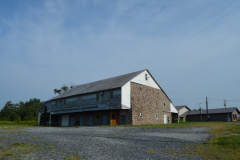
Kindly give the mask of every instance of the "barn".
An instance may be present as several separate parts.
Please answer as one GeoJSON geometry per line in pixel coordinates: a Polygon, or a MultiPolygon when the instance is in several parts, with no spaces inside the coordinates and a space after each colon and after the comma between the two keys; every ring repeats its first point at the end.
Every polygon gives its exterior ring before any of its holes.
{"type": "Polygon", "coordinates": [[[90,83],[79,85],[45,102],[38,110],[38,125],[65,126],[86,126],[109,125],[113,125],[117,124],[122,125],[129,124],[129,125],[152,124],[165,124],[173,122],[173,117],[177,118],[178,113],[171,100],[153,77],[149,70],[143,70],[139,71],[114,77],[90,83]]]}

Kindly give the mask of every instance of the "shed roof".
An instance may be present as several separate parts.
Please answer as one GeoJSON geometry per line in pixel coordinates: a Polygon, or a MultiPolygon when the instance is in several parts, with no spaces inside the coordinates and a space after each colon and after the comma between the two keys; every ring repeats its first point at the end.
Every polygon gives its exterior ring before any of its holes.
{"type": "MultiPolygon", "coordinates": [[[[232,107],[230,108],[224,108],[214,109],[210,109],[208,110],[208,114],[212,114],[227,113],[231,113],[235,111],[236,109],[239,115],[239,113],[240,113],[237,107],[232,107]]],[[[186,112],[188,116],[189,115],[196,115],[200,114],[200,111],[201,110],[196,110],[198,111],[192,111],[186,112]]],[[[202,113],[201,114],[207,114],[207,111],[206,110],[202,110],[202,113]]]]}
{"type": "Polygon", "coordinates": [[[69,96],[84,94],[89,93],[106,90],[117,88],[119,88],[121,87],[129,81],[139,74],[145,70],[141,70],[141,71],[134,72],[127,74],[106,79],[89,83],[75,86],[74,88],[70,89],[63,93],[59,95],[52,99],[52,100],[67,97],[71,97],[69,96]]]}

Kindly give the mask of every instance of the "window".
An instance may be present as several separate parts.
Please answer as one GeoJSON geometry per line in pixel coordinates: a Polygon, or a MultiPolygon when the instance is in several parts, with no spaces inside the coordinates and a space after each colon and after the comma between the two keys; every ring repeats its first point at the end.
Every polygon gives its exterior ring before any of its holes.
{"type": "Polygon", "coordinates": [[[66,100],[65,98],[63,103],[64,103],[65,106],[66,102],[66,100]]]}
{"type": "Polygon", "coordinates": [[[158,119],[158,115],[156,115],[156,119],[158,119]]]}
{"type": "Polygon", "coordinates": [[[145,80],[148,80],[148,76],[149,75],[145,74],[145,80]]]}
{"type": "Polygon", "coordinates": [[[53,101],[51,103],[52,107],[53,105],[57,106],[57,100],[53,101]]]}
{"type": "Polygon", "coordinates": [[[99,101],[99,94],[96,94],[96,101],[99,101]]]}
{"type": "Polygon", "coordinates": [[[140,115],[141,119],[143,116],[143,114],[141,112],[140,115]]]}
{"type": "Polygon", "coordinates": [[[77,97],[70,97],[72,98],[68,98],[64,101],[68,102],[77,101],[77,97]]]}
{"type": "Polygon", "coordinates": [[[163,105],[165,109],[166,104],[164,102],[163,105]]]}
{"type": "Polygon", "coordinates": [[[88,94],[90,95],[85,95],[84,94],[83,99],[87,99],[96,98],[96,94],[88,94]]]}
{"type": "Polygon", "coordinates": [[[51,101],[51,105],[55,105],[56,102],[55,101],[51,101]]]}
{"type": "Polygon", "coordinates": [[[114,90],[113,93],[113,95],[116,95],[121,94],[121,90],[114,90]]]}
{"type": "Polygon", "coordinates": [[[113,91],[110,91],[110,98],[113,98],[113,91]]]}

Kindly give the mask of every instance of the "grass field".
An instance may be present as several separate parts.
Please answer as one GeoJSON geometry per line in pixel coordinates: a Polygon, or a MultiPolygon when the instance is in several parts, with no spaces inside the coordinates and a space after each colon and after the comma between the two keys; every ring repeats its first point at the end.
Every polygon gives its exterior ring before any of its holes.
{"type": "MultiPolygon", "coordinates": [[[[212,134],[212,138],[211,138],[203,144],[201,145],[187,146],[183,146],[185,149],[185,154],[190,154],[199,155],[203,157],[205,159],[228,159],[233,160],[240,159],[240,123],[238,122],[188,122],[184,123],[163,124],[155,125],[146,125],[130,126],[132,127],[153,128],[162,128],[166,127],[171,128],[182,127],[186,128],[191,127],[207,127],[211,129],[207,131],[212,134]]],[[[174,150],[170,151],[168,149],[167,153],[174,154],[180,154],[179,152],[174,150]]]]}
{"type": "Polygon", "coordinates": [[[15,125],[19,126],[23,125],[22,126],[32,125],[31,126],[37,125],[37,121],[23,121],[19,122],[15,121],[0,121],[0,126],[3,125],[11,126],[15,125]]]}
{"type": "MultiPolygon", "coordinates": [[[[238,122],[187,122],[185,123],[162,124],[148,125],[139,125],[135,126],[131,125],[124,125],[127,127],[153,128],[171,128],[182,127],[186,128],[191,127],[206,127],[211,128],[207,131],[212,134],[212,138],[211,138],[203,144],[199,145],[189,146],[182,146],[185,150],[184,154],[195,155],[199,155],[206,159],[240,159],[240,123],[238,122]]],[[[28,122],[14,123],[16,122],[8,122],[0,121],[0,130],[4,130],[7,128],[13,130],[18,127],[36,127],[36,121],[28,122]]],[[[183,154],[183,152],[179,153],[179,151],[173,150],[163,151],[172,154],[183,154]]],[[[8,151],[0,147],[0,155],[3,154],[12,154],[14,153],[8,153],[8,151]]],[[[125,126],[120,125],[121,126],[109,126],[111,127],[124,127],[125,126]]]]}

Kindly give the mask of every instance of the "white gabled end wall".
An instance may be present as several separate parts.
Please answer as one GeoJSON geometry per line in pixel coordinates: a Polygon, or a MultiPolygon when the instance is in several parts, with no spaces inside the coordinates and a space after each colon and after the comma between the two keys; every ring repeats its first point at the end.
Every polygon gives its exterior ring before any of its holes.
{"type": "Polygon", "coordinates": [[[170,112],[173,113],[178,113],[178,112],[172,103],[170,103],[170,112]]]}
{"type": "Polygon", "coordinates": [[[130,109],[131,107],[131,95],[130,97],[131,93],[130,82],[133,82],[144,85],[155,88],[160,89],[158,85],[154,80],[152,76],[149,74],[147,70],[144,71],[138,75],[128,82],[123,86],[122,87],[121,89],[122,93],[122,97],[121,102],[124,107],[121,108],[124,109],[130,109]],[[146,81],[145,74],[147,74],[148,79],[146,81]]]}
{"type": "Polygon", "coordinates": [[[184,108],[180,109],[179,112],[179,116],[180,116],[186,112],[189,111],[185,106],[184,108]]]}

